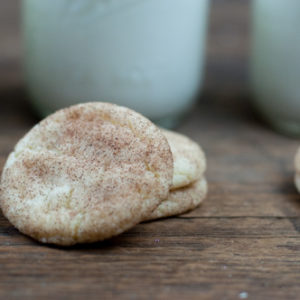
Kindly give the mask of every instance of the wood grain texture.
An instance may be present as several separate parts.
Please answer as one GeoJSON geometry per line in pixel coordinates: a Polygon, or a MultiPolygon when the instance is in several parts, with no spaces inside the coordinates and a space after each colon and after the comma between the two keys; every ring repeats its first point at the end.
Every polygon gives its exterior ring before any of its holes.
{"type": "MultiPolygon", "coordinates": [[[[231,0],[213,0],[208,51],[207,76],[205,91],[194,111],[178,130],[200,142],[207,154],[208,164],[209,196],[200,208],[184,216],[141,224],[122,235],[106,242],[75,247],[68,250],[43,246],[22,235],[0,214],[0,299],[218,299],[240,299],[242,292],[248,292],[248,299],[300,299],[300,198],[293,185],[293,158],[299,142],[273,132],[256,117],[249,103],[247,83],[247,64],[249,21],[249,1],[231,0]]],[[[0,170],[17,140],[37,122],[25,96],[20,67],[20,42],[16,23],[19,0],[0,1],[0,170]]]]}

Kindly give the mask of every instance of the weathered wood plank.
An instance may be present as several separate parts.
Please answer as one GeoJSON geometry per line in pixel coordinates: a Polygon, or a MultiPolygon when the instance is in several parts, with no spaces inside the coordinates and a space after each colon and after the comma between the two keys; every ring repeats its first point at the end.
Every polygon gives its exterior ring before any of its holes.
{"type": "Polygon", "coordinates": [[[279,300],[281,295],[291,295],[298,290],[298,282],[300,278],[300,246],[299,233],[295,228],[293,223],[300,223],[300,218],[291,219],[283,218],[210,218],[172,218],[158,222],[142,224],[122,235],[104,243],[80,246],[67,250],[42,246],[18,234],[5,222],[1,221],[0,246],[0,278],[4,278],[0,283],[0,292],[12,283],[26,294],[43,296],[46,292],[53,296],[61,296],[76,290],[81,294],[94,295],[98,291],[107,295],[123,295],[129,298],[133,295],[150,299],[149,288],[159,298],[164,296],[164,291],[169,291],[177,299],[183,296],[190,296],[196,299],[196,294],[214,298],[237,297],[239,292],[245,290],[257,300],[260,295],[272,295],[279,300]],[[7,236],[2,232],[7,230],[7,236]]]}

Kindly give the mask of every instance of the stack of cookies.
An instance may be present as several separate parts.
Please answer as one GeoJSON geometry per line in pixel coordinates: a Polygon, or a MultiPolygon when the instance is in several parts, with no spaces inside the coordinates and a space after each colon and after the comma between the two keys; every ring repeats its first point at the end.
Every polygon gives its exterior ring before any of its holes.
{"type": "Polygon", "coordinates": [[[161,130],[143,116],[129,109],[106,103],[85,103],[61,110],[46,118],[38,124],[18,142],[14,150],[9,156],[3,170],[0,189],[0,205],[4,214],[12,224],[22,232],[41,242],[68,246],[80,243],[100,241],[119,234],[141,222],[183,213],[196,207],[204,199],[207,189],[206,181],[204,177],[205,165],[205,158],[201,149],[197,144],[186,137],[173,132],[161,130]]]}
{"type": "Polygon", "coordinates": [[[197,207],[205,197],[207,192],[207,183],[203,174],[206,168],[206,161],[204,153],[198,144],[185,136],[177,133],[165,130],[161,130],[168,142],[169,143],[173,158],[173,178],[169,193],[168,198],[162,201],[160,205],[145,219],[149,220],[181,214],[197,207]]]}

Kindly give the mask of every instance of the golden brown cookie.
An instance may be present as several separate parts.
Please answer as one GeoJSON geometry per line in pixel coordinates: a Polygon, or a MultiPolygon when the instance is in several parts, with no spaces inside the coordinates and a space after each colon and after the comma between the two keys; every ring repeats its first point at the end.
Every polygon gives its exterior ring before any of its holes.
{"type": "Polygon", "coordinates": [[[174,163],[174,167],[173,182],[171,189],[177,189],[189,185],[202,177],[204,172],[206,168],[206,161],[205,156],[200,146],[189,138],[181,134],[166,130],[162,130],[168,141],[170,145],[173,156],[174,163]]]}
{"type": "Polygon", "coordinates": [[[9,157],[2,173],[1,184],[0,204],[4,214],[20,231],[44,243],[52,243],[60,245],[72,245],[78,243],[99,241],[121,233],[143,220],[159,205],[162,200],[167,198],[173,175],[173,161],[169,145],[164,135],[148,120],[139,114],[126,108],[106,103],[86,103],[61,110],[43,120],[21,139],[9,157]]]}
{"type": "Polygon", "coordinates": [[[167,199],[161,202],[161,204],[144,220],[146,221],[176,215],[181,214],[196,208],[203,201],[206,196],[207,192],[207,183],[204,177],[198,180],[190,185],[185,187],[170,191],[169,195],[167,199]]]}

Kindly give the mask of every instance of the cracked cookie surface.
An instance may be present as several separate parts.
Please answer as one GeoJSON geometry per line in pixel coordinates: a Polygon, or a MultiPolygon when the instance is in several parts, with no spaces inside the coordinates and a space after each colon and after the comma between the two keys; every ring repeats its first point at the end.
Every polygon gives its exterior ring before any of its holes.
{"type": "Polygon", "coordinates": [[[1,179],[0,204],[5,217],[22,232],[42,242],[63,245],[99,241],[121,233],[143,220],[167,197],[172,182],[173,170],[173,160],[168,142],[160,130],[148,120],[139,114],[129,109],[111,104],[95,102],[77,105],[58,111],[38,124],[20,140],[6,162],[1,179]]]}

